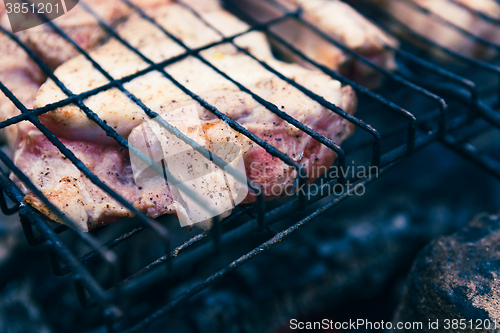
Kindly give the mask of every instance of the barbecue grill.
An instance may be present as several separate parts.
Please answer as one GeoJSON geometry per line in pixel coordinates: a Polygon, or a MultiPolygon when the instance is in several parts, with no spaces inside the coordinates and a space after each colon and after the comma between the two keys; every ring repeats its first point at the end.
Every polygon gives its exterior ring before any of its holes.
{"type": "MultiPolygon", "coordinates": [[[[230,244],[243,239],[253,240],[255,248],[241,256],[235,256],[232,262],[222,269],[214,268],[213,274],[190,286],[132,327],[126,328],[126,333],[139,331],[182,303],[258,255],[265,255],[268,250],[302,227],[354,195],[355,187],[339,195],[332,194],[331,187],[348,182],[358,186],[369,186],[415,152],[438,141],[500,180],[500,162],[471,143],[476,138],[500,126],[500,116],[495,109],[500,99],[500,67],[492,63],[483,62],[451,51],[412,31],[395,17],[363,0],[352,1],[354,7],[388,31],[404,31],[406,37],[445,54],[454,60],[451,64],[432,58],[422,49],[403,42],[401,48],[391,50],[396,54],[399,68],[397,72],[389,72],[336,41],[318,27],[302,18],[300,10],[290,11],[274,0],[267,1],[283,14],[268,22],[259,22],[232,1],[225,3],[227,9],[251,24],[251,28],[238,35],[226,37],[221,33],[220,41],[192,50],[128,0],[122,0],[185,49],[183,54],[159,63],[154,63],[124,40],[94,12],[83,3],[83,7],[96,18],[106,31],[149,64],[148,68],[116,81],[84,50],[53,22],[46,23],[88,59],[110,82],[100,87],[80,94],[70,92],[37,56],[12,33],[0,27],[1,31],[15,41],[66,94],[67,98],[59,102],[36,109],[27,109],[6,86],[7,82],[0,82],[0,90],[22,111],[20,115],[0,123],[1,128],[29,120],[81,171],[96,185],[136,215],[136,224],[124,233],[116,225],[106,226],[116,235],[103,241],[100,230],[87,233],[61,225],[55,226],[22,200],[24,195],[9,178],[9,171],[14,174],[69,226],[73,223],[56,209],[15,165],[6,153],[0,150],[0,159],[4,165],[0,172],[0,208],[5,215],[18,214],[28,243],[35,246],[45,243],[55,276],[72,274],[78,298],[84,308],[98,306],[102,309],[105,324],[109,333],[117,330],[117,323],[126,313],[125,299],[128,304],[142,291],[173,279],[186,263],[223,253],[230,244]],[[260,196],[255,204],[238,206],[229,218],[216,221],[211,231],[202,231],[182,243],[172,239],[165,223],[147,217],[96,177],[69,149],[38,120],[38,116],[72,102],[122,146],[128,148],[128,141],[120,136],[85,105],[84,99],[111,88],[118,88],[153,118],[155,113],[124,88],[124,84],[149,72],[158,71],[205,108],[273,155],[297,170],[300,179],[298,186],[305,184],[307,179],[300,165],[229,118],[170,76],[163,68],[189,56],[195,57],[250,95],[269,110],[336,152],[338,156],[336,166],[344,169],[350,166],[378,167],[379,172],[360,179],[351,175],[322,179],[322,185],[308,192],[301,192],[280,201],[265,203],[260,196]],[[354,137],[347,142],[344,149],[294,119],[234,80],[200,55],[201,51],[228,42],[268,70],[326,108],[346,119],[357,127],[354,137]],[[274,42],[331,77],[354,88],[360,99],[358,113],[353,116],[285,76],[234,43],[234,39],[253,31],[263,31],[274,42]],[[275,33],[272,28],[287,20],[293,20],[322,37],[384,77],[384,88],[374,92],[318,63],[275,33]],[[122,268],[127,265],[127,259],[117,255],[113,248],[126,245],[132,248],[145,229],[151,229],[165,246],[163,255],[129,276],[124,276],[122,268]],[[90,251],[82,255],[70,250],[71,246],[63,240],[62,233],[73,233],[90,247],[90,251]],[[112,272],[106,277],[92,273],[88,266],[91,262],[101,260],[112,272]],[[272,225],[285,219],[289,226],[279,231],[272,225]],[[306,216],[297,221],[293,215],[299,210],[306,216]],[[267,241],[257,243],[264,236],[267,241]]],[[[469,38],[491,49],[500,50],[500,46],[475,36],[460,28],[447,23],[469,38]]],[[[482,13],[474,12],[478,17],[496,24],[500,22],[482,13]]],[[[183,135],[167,123],[163,123],[167,129],[189,142],[183,135]]],[[[435,20],[442,19],[415,5],[435,20]]],[[[207,157],[209,152],[191,143],[207,157]]],[[[215,29],[206,22],[207,29],[215,29]]],[[[214,163],[224,164],[222,159],[214,163]]]]}

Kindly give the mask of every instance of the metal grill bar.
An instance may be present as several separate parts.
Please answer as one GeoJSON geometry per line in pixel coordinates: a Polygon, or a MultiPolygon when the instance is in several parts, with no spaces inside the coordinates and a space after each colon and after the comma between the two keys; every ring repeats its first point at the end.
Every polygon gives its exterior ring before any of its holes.
{"type": "MultiPolygon", "coordinates": [[[[171,257],[175,257],[200,241],[211,235],[211,231],[203,231],[169,252],[171,257]]],[[[111,249],[119,245],[133,236],[137,235],[145,228],[143,224],[139,224],[125,233],[103,245],[103,247],[111,249]]],[[[247,211],[240,209],[234,212],[228,217],[221,221],[221,226],[231,223],[241,217],[247,211]]],[[[90,252],[78,259],[81,264],[84,265],[100,257],[99,254],[96,250],[90,252]]],[[[57,275],[66,275],[72,271],[66,267],[62,267],[59,265],[57,275]]],[[[254,218],[258,218],[258,214],[254,214],[254,218]]]]}
{"type": "Polygon", "coordinates": [[[474,113],[475,112],[479,115],[484,119],[494,126],[500,128],[500,116],[491,106],[487,104],[483,101],[479,99],[475,99],[473,95],[458,90],[451,87],[426,81],[412,75],[412,80],[421,84],[429,86],[436,91],[442,94],[446,94],[450,95],[459,100],[465,103],[472,108],[474,113]]]}
{"type": "MultiPolygon", "coordinates": [[[[18,169],[3,151],[0,151],[0,159],[15,175],[27,187],[47,206],[49,210],[55,213],[57,217],[66,224],[72,227],[77,232],[78,236],[90,246],[96,248],[99,246],[96,240],[92,238],[89,234],[83,232],[79,226],[75,222],[70,219],[50,202],[19,168],[18,169]]],[[[15,105],[23,113],[28,111],[21,102],[0,82],[0,89],[15,105]]],[[[34,126],[38,125],[41,130],[46,132],[50,135],[52,134],[42,125],[35,120],[33,120],[34,126]]],[[[108,258],[111,264],[113,259],[111,259],[113,255],[105,252],[102,252],[103,257],[108,258]]]]}
{"type": "Polygon", "coordinates": [[[476,10],[468,6],[467,6],[460,2],[456,0],[452,0],[453,3],[461,8],[466,10],[470,12],[488,22],[492,23],[496,25],[500,25],[500,19],[495,18],[490,16],[486,14],[481,11],[476,10]]]}
{"type": "Polygon", "coordinates": [[[442,52],[447,55],[453,58],[464,62],[469,65],[489,71],[493,73],[500,74],[500,67],[495,65],[478,60],[471,57],[462,55],[448,48],[444,47],[424,36],[414,31],[405,24],[387,12],[365,0],[356,0],[362,2],[364,7],[368,8],[375,13],[377,17],[368,14],[360,8],[357,8],[360,12],[369,17],[379,26],[388,31],[392,30],[380,18],[386,19],[395,24],[400,28],[404,30],[405,33],[422,43],[442,52]]]}
{"type": "Polygon", "coordinates": [[[461,155],[468,160],[472,161],[486,171],[493,175],[500,180],[500,162],[481,152],[474,146],[468,143],[461,143],[451,136],[447,135],[441,140],[445,145],[454,151],[461,155]]]}
{"type": "Polygon", "coordinates": [[[452,72],[418,57],[406,51],[387,46],[391,50],[396,53],[399,57],[407,59],[429,70],[431,70],[446,78],[450,79],[455,82],[469,90],[471,94],[471,98],[475,101],[479,99],[479,95],[476,84],[470,80],[464,78],[452,72]]]}
{"type": "Polygon", "coordinates": [[[466,30],[447,20],[441,16],[423,7],[417,3],[412,1],[397,0],[410,6],[416,9],[420,12],[427,15],[451,28],[455,29],[468,38],[476,42],[498,51],[500,51],[500,45],[495,44],[490,41],[475,35],[466,30]]]}
{"type": "MultiPolygon", "coordinates": [[[[145,228],[144,224],[139,224],[141,225],[136,226],[117,238],[113,240],[108,242],[101,247],[108,249],[112,249],[128,239],[144,230],[145,228]]],[[[80,263],[80,264],[84,265],[100,257],[99,250],[94,250],[77,259],[80,263]]],[[[54,274],[58,276],[62,276],[67,274],[71,272],[71,269],[67,267],[61,265],[59,261],[54,261],[52,265],[54,272],[54,274]]]]}
{"type": "MultiPolygon", "coordinates": [[[[21,208],[17,205],[12,206],[14,207],[8,207],[8,205],[5,196],[5,194],[2,190],[2,192],[0,195],[0,208],[2,212],[2,214],[9,216],[19,212],[19,208],[21,208]]],[[[0,169],[0,173],[5,177],[5,174],[2,172],[4,171],[0,169]]]]}
{"type": "MultiPolygon", "coordinates": [[[[53,250],[58,253],[60,259],[78,275],[82,277],[86,289],[91,295],[104,309],[116,306],[111,303],[111,298],[106,294],[90,274],[87,269],[80,265],[74,256],[66,246],[61,241],[57,235],[42,217],[22,202],[24,195],[11,180],[4,176],[3,170],[0,174],[0,185],[3,189],[8,188],[12,190],[8,194],[10,199],[20,207],[20,216],[28,219],[36,228],[46,242],[48,249],[53,250]]],[[[10,166],[14,173],[17,169],[0,149],[0,157],[5,164],[10,166]]]]}

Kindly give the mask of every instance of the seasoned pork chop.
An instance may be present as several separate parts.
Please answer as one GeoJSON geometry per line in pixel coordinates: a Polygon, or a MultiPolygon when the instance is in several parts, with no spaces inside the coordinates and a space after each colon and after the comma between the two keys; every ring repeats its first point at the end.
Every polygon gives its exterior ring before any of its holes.
{"type": "MultiPolygon", "coordinates": [[[[165,68],[176,80],[265,141],[304,165],[312,181],[320,175],[313,169],[333,165],[335,153],[293,126],[285,122],[195,57],[190,56],[165,68]]],[[[179,202],[166,185],[164,179],[151,179],[150,186],[137,186],[127,151],[119,147],[75,105],[69,105],[40,116],[41,121],[67,145],[93,172],[140,210],[153,217],[177,211],[179,202]]],[[[14,156],[15,162],[50,199],[54,204],[76,220],[86,230],[131,214],[102,192],[65,159],[36,129],[20,132],[20,139],[14,156]]],[[[220,121],[160,73],[153,71],[124,84],[125,88],[139,98],[154,112],[166,117],[187,107],[194,108],[203,130],[203,136],[207,142],[233,142],[239,144],[248,177],[260,185],[266,198],[282,197],[287,194],[283,189],[293,185],[297,176],[294,170],[220,121]]],[[[307,97],[231,45],[223,44],[199,53],[208,61],[246,87],[301,122],[338,144],[351,135],[353,128],[351,124],[307,97]]],[[[351,87],[341,87],[340,83],[321,73],[274,60],[263,35],[255,32],[236,39],[236,43],[281,72],[350,113],[355,111],[356,99],[351,87]]],[[[137,143],[137,133],[144,129],[146,116],[142,110],[117,89],[111,89],[86,99],[85,104],[110,126],[133,143],[137,143]]],[[[180,54],[185,51],[159,30],[135,13],[117,28],[118,34],[155,63],[180,54]]],[[[221,38],[189,11],[176,3],[145,11],[192,49],[221,38]]],[[[147,63],[116,40],[111,39],[90,55],[117,80],[147,67],[147,63]]],[[[64,84],[76,94],[107,83],[105,78],[81,55],[59,66],[55,73],[64,84]]],[[[246,30],[246,25],[218,7],[204,3],[201,15],[225,34],[229,35],[246,30]]],[[[39,90],[34,105],[39,107],[65,98],[64,93],[49,79],[39,90]]],[[[45,214],[51,214],[34,196],[21,187],[27,193],[26,200],[45,214]]],[[[246,203],[256,199],[249,193],[246,203]]]]}

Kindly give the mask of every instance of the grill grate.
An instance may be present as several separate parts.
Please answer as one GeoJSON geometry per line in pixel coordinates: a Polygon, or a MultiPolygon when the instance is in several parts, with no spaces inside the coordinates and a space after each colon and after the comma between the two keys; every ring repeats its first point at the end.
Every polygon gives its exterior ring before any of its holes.
{"type": "MultiPolygon", "coordinates": [[[[416,40],[424,45],[440,51],[456,60],[488,73],[500,75],[500,69],[498,65],[485,62],[463,55],[452,50],[441,46],[427,37],[417,33],[397,18],[365,0],[352,0],[361,7],[360,11],[386,30],[391,30],[391,25],[400,30],[410,38],[416,40]]],[[[489,105],[480,100],[476,84],[457,75],[441,69],[437,66],[433,66],[435,71],[439,71],[439,74],[452,78],[468,89],[468,93],[454,90],[452,96],[470,105],[471,120],[477,113],[490,124],[498,128],[500,124],[500,118],[495,110],[489,105]]],[[[461,155],[469,159],[496,177],[500,179],[500,171],[498,162],[493,158],[482,152],[466,142],[473,137],[457,140],[450,135],[439,138],[441,142],[461,155]]],[[[498,51],[499,46],[469,33],[461,28],[415,3],[407,2],[414,8],[421,12],[458,31],[468,38],[498,51]]],[[[488,22],[499,25],[500,21],[490,17],[483,13],[465,6],[457,0],[452,2],[488,22]]],[[[442,94],[451,93],[444,87],[438,87],[422,80],[413,75],[411,79],[423,85],[431,86],[442,94]]],[[[416,61],[421,62],[419,58],[412,54],[401,50],[396,50],[399,56],[410,57],[416,61]]],[[[500,92],[497,88],[497,101],[495,105],[500,105],[500,92]]]]}
{"type": "MultiPolygon", "coordinates": [[[[279,117],[328,147],[338,155],[337,164],[343,169],[346,165],[346,151],[332,141],[309,128],[239,83],[200,55],[202,51],[228,42],[263,67],[323,106],[356,126],[370,138],[351,147],[352,153],[371,146],[368,166],[380,167],[380,175],[385,174],[406,157],[433,142],[440,141],[500,179],[500,164],[492,157],[483,153],[468,142],[492,127],[500,127],[500,117],[489,104],[480,99],[477,85],[473,82],[404,50],[392,49],[400,62],[400,71],[393,73],[381,68],[332,38],[320,29],[302,18],[300,11],[289,12],[274,0],[267,1],[283,12],[280,17],[262,24],[256,22],[236,5],[228,2],[227,7],[253,24],[246,32],[227,37],[203,20],[192,7],[182,4],[222,37],[219,41],[192,50],[128,0],[122,0],[144,18],[185,49],[185,53],[156,64],[126,42],[91,9],[81,2],[82,7],[98,20],[102,28],[146,62],[150,66],[134,74],[115,80],[84,50],[53,22],[46,23],[79,51],[100,72],[109,80],[108,84],[80,94],[73,94],[36,55],[13,34],[0,26],[1,31],[15,41],[45,73],[68,97],[62,101],[32,110],[25,107],[1,81],[0,89],[22,113],[1,123],[2,128],[29,120],[89,179],[139,218],[140,223],[102,246],[92,234],[80,232],[77,227],[72,231],[94,250],[78,258],[65,245],[58,234],[69,229],[62,225],[53,229],[41,215],[23,203],[23,194],[10,179],[3,169],[0,173],[0,186],[5,194],[15,205],[9,208],[4,195],[0,196],[0,207],[5,215],[18,213],[29,245],[46,244],[55,275],[64,275],[72,272],[78,297],[84,307],[100,306],[103,310],[108,330],[114,332],[116,322],[124,315],[119,306],[121,297],[134,294],[173,275],[172,259],[190,249],[189,260],[203,257],[208,253],[221,251],[224,245],[244,238],[255,231],[269,232],[273,235],[270,239],[186,291],[128,331],[134,332],[139,330],[254,257],[281,241],[304,225],[350,197],[349,192],[333,198],[325,205],[283,231],[276,230],[272,224],[326,197],[322,189],[347,181],[341,178],[332,179],[312,193],[302,193],[270,211],[266,211],[262,194],[255,205],[238,207],[228,219],[217,221],[212,231],[204,231],[172,249],[169,231],[163,225],[141,213],[123,198],[101,181],[54,135],[38,120],[37,116],[73,102],[91,119],[122,146],[130,149],[128,142],[83,103],[86,98],[112,88],[117,88],[138,105],[152,118],[158,116],[139,99],[124,88],[125,83],[153,71],[158,71],[185,93],[234,129],[258,144],[271,154],[297,170],[301,185],[308,181],[300,164],[262,140],[177,81],[165,71],[165,67],[190,56],[197,58],[279,117]],[[287,77],[234,43],[234,39],[253,31],[263,31],[272,39],[306,62],[333,78],[351,86],[371,104],[405,120],[384,132],[350,114],[287,77]],[[286,20],[293,20],[381,74],[388,81],[403,87],[412,94],[421,96],[430,102],[429,107],[417,116],[381,94],[371,91],[318,63],[271,31],[272,27],[286,20]],[[123,261],[112,251],[116,246],[129,241],[146,228],[152,228],[166,246],[166,254],[123,281],[119,267],[123,261]],[[84,265],[98,258],[103,258],[112,269],[114,286],[107,291],[84,265]],[[428,82],[407,69],[414,66],[438,76],[443,82],[428,82]],[[404,140],[394,148],[384,153],[383,146],[387,138],[404,133],[404,140]],[[472,128],[472,123],[482,118],[488,124],[459,136],[454,133],[472,128]],[[247,214],[252,219],[223,233],[222,227],[232,225],[247,214]],[[452,115],[447,110],[464,109],[453,101],[457,100],[468,105],[466,114],[452,115]],[[213,242],[202,242],[211,237],[213,242]],[[155,269],[165,266],[167,270],[155,269]],[[452,96],[447,101],[443,96],[452,96]]],[[[464,56],[442,47],[412,31],[395,18],[361,0],[361,9],[369,9],[376,21],[383,18],[400,25],[411,36],[471,66],[496,75],[500,75],[500,67],[464,56]]],[[[0,160],[37,196],[68,225],[75,225],[48,201],[4,152],[0,151],[0,160]]],[[[164,120],[161,125],[206,156],[211,153],[185,136],[164,120]]],[[[358,185],[369,185],[378,178],[369,177],[361,179],[348,179],[358,185]]],[[[462,33],[489,47],[498,47],[455,28],[462,33]]],[[[499,25],[497,20],[478,14],[483,19],[499,25]]],[[[227,166],[221,159],[213,158],[218,166],[227,166]]],[[[389,29],[385,22],[378,22],[380,26],[389,29]]]]}

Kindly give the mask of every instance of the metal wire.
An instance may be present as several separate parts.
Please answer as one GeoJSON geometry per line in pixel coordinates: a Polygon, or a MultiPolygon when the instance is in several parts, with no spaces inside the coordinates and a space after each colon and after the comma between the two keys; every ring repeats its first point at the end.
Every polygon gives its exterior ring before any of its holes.
{"type": "MultiPolygon", "coordinates": [[[[488,47],[496,50],[500,50],[500,46],[492,42],[481,37],[475,35],[453,23],[448,20],[442,16],[424,7],[417,3],[412,1],[400,0],[395,0],[406,4],[414,8],[418,11],[447,26],[450,27],[459,32],[466,37],[480,44],[484,45],[488,47]]],[[[468,6],[462,6],[469,9],[469,11],[473,11],[468,6]]]]}
{"type": "Polygon", "coordinates": [[[481,18],[485,21],[498,25],[500,25],[500,19],[492,17],[485,13],[481,11],[476,10],[470,7],[465,5],[459,1],[455,0],[451,0],[454,4],[461,8],[466,10],[481,18]]]}
{"type": "Polygon", "coordinates": [[[364,7],[369,8],[375,15],[371,15],[362,9],[359,9],[360,12],[366,15],[376,22],[377,25],[383,28],[387,31],[392,31],[384,21],[385,20],[393,24],[394,24],[412,39],[429,47],[435,50],[438,50],[455,59],[463,62],[470,66],[482,69],[493,73],[500,74],[500,67],[496,65],[481,61],[477,59],[467,56],[461,54],[448,48],[444,47],[424,36],[414,31],[413,29],[409,27],[403,22],[386,11],[366,0],[355,0],[362,3],[364,7]]]}

